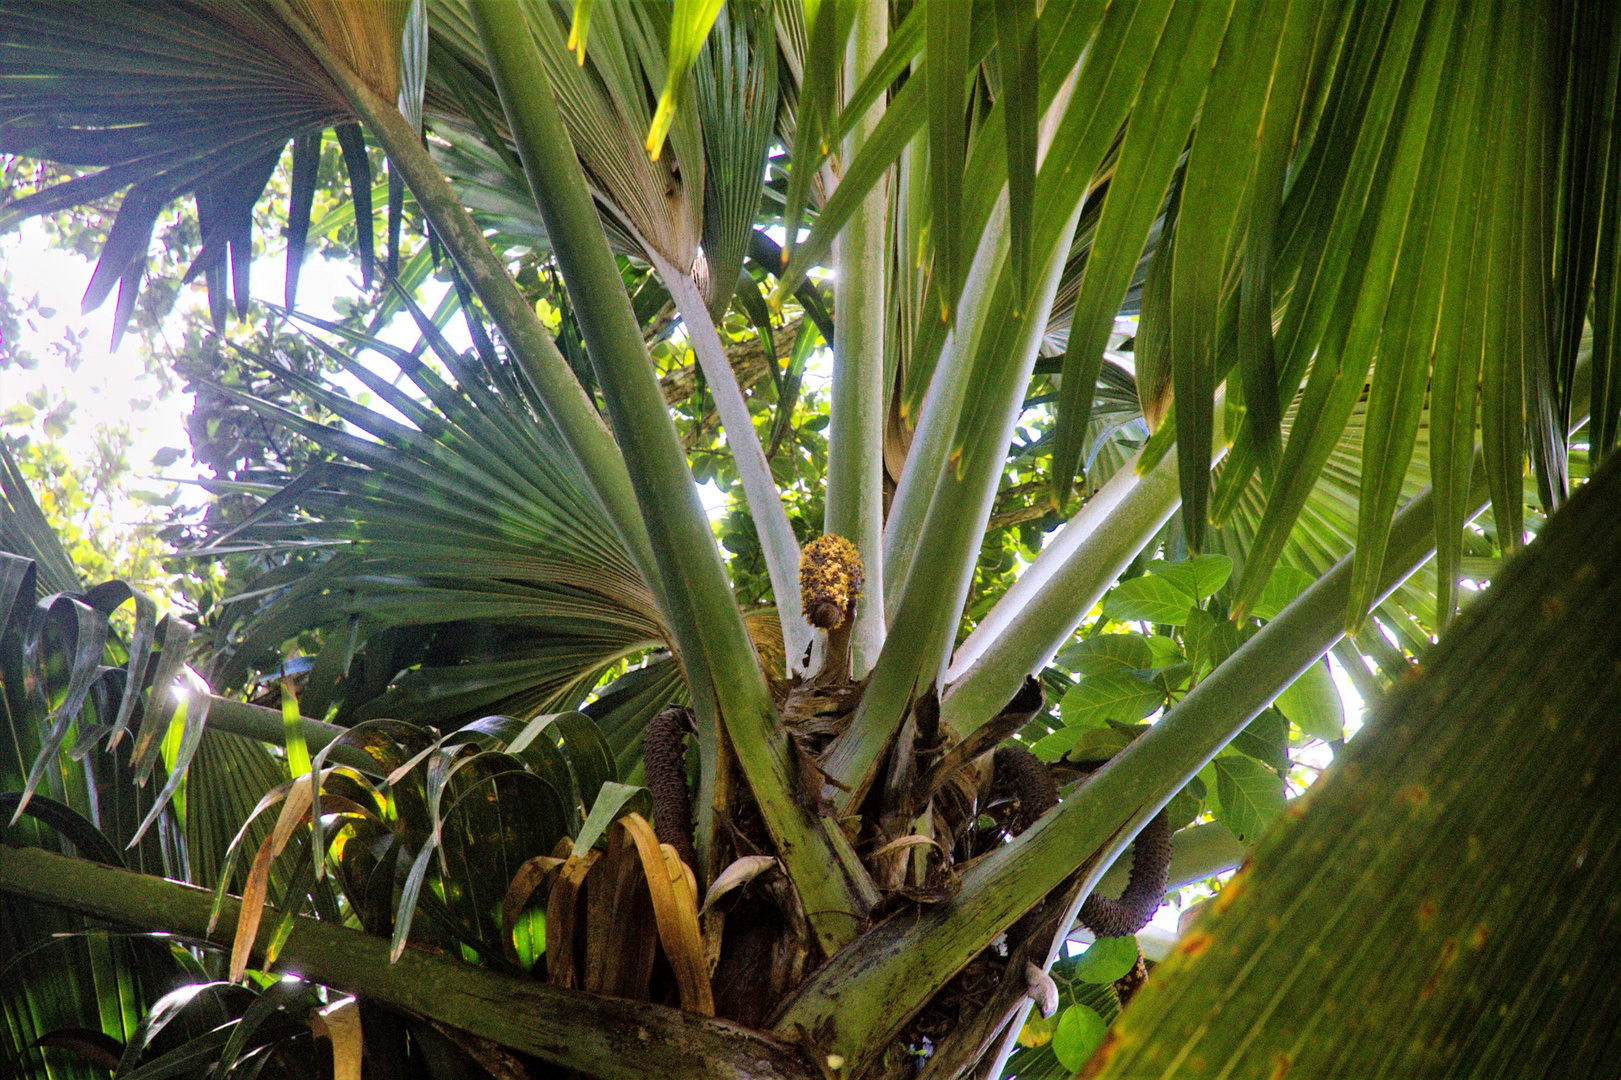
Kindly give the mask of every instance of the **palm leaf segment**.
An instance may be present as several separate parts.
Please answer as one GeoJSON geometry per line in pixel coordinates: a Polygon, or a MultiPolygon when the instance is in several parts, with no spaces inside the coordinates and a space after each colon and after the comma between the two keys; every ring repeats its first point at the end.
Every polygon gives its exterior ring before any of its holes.
{"type": "MultiPolygon", "coordinates": [[[[761,202],[767,151],[778,116],[777,42],[769,16],[737,4],[722,12],[690,72],[691,93],[676,114],[665,151],[653,161],[643,146],[653,116],[648,104],[665,82],[670,13],[655,3],[595,7],[583,64],[567,49],[569,27],[552,4],[526,4],[528,19],[561,113],[600,208],[611,244],[619,253],[670,267],[700,284],[712,311],[722,309],[736,290],[761,202]]],[[[437,148],[441,163],[474,207],[504,214],[520,235],[544,235],[511,141],[502,107],[465,5],[457,0],[429,2],[431,54],[424,108],[447,146],[437,148]]]]}
{"type": "MultiPolygon", "coordinates": [[[[227,275],[239,312],[247,307],[252,210],[290,140],[296,145],[289,222],[288,302],[291,307],[305,245],[321,132],[336,126],[356,201],[356,223],[366,279],[372,275],[372,179],[361,134],[342,93],[294,33],[268,6],[181,2],[69,5],[31,0],[0,2],[0,150],[97,170],[15,201],[0,214],[0,226],[128,191],[83,302],[87,310],[103,303],[119,285],[119,326],[134,307],[154,224],[166,204],[189,193],[197,200],[203,243],[189,274],[205,274],[217,323],[224,322],[227,275]]],[[[724,16],[699,57],[692,103],[677,110],[669,152],[652,162],[641,145],[652,117],[646,99],[664,82],[669,15],[655,4],[609,8],[592,25],[590,63],[582,69],[566,48],[567,29],[549,5],[532,5],[533,24],[563,110],[619,251],[643,258],[655,257],[707,286],[711,305],[724,305],[734,293],[760,199],[767,145],[777,119],[776,46],[770,23],[749,11],[724,16]]],[[[446,0],[429,5],[431,20],[406,18],[411,5],[403,0],[335,4],[304,0],[291,6],[387,100],[399,99],[406,116],[427,116],[447,142],[440,150],[450,173],[475,193],[469,205],[499,212],[515,180],[532,227],[533,213],[515,157],[505,153],[504,119],[463,5],[446,0]],[[408,62],[431,41],[430,65],[408,62]],[[402,65],[402,35],[415,41],[402,65]]],[[[391,218],[403,192],[390,182],[391,218]]]]}
{"type": "Polygon", "coordinates": [[[236,685],[288,639],[315,628],[327,631],[302,706],[317,716],[333,705],[345,723],[382,714],[451,725],[496,712],[525,716],[576,704],[615,662],[665,645],[665,632],[652,599],[537,400],[508,365],[459,358],[413,305],[450,377],[445,379],[414,354],[350,333],[351,342],[375,349],[397,367],[415,393],[402,389],[350,355],[321,342],[321,348],[402,420],[359,404],[330,387],[279,368],[282,379],[345,423],[327,427],[248,395],[222,388],[244,404],[300,433],[339,459],[317,465],[284,486],[254,485],[266,500],[248,520],[212,538],[199,554],[253,553],[276,562],[256,588],[233,605],[227,658],[215,675],[222,685],[236,685]]]}
{"type": "MultiPolygon", "coordinates": [[[[126,192],[83,301],[86,311],[99,306],[119,287],[115,326],[122,328],[134,308],[155,223],[166,205],[187,193],[196,198],[202,244],[186,279],[204,274],[216,327],[224,328],[227,275],[239,314],[248,304],[252,211],[289,141],[295,141],[287,297],[292,304],[314,194],[321,133],[336,124],[357,202],[357,223],[367,279],[371,270],[371,179],[362,137],[342,94],[293,31],[266,6],[182,2],[70,4],[8,0],[0,5],[0,150],[95,170],[18,200],[0,211],[0,225],[126,192]]],[[[341,4],[302,0],[293,7],[332,42],[382,94],[407,102],[412,87],[401,93],[400,43],[409,6],[405,0],[341,4]]],[[[420,72],[415,72],[415,93],[420,99],[420,72]]]]}
{"type": "MultiPolygon", "coordinates": [[[[265,921],[285,930],[299,911],[334,924],[356,917],[367,931],[393,937],[395,957],[407,941],[516,973],[535,966],[545,928],[540,910],[522,910],[537,881],[524,873],[561,862],[578,835],[589,869],[593,836],[632,811],[647,812],[645,792],[616,783],[622,773],[603,730],[578,712],[529,719],[490,715],[447,735],[396,720],[375,720],[344,730],[307,762],[321,779],[319,801],[310,806],[313,776],[286,777],[294,755],[278,763],[259,742],[230,733],[191,705],[176,710],[168,693],[191,636],[173,616],[159,624],[153,602],[116,580],[86,590],[9,457],[0,447],[0,717],[0,821],[12,820],[5,839],[192,883],[245,896],[239,940],[265,921]],[[134,599],[136,629],[127,642],[111,629],[108,614],[134,599]],[[180,751],[159,757],[147,733],[184,728],[180,751]],[[170,781],[161,788],[136,786],[136,777],[160,762],[170,781]],[[304,806],[296,844],[281,831],[299,797],[304,806]],[[125,719],[139,735],[119,740],[125,719]]],[[[209,979],[209,959],[167,936],[120,932],[8,892],[0,897],[0,1055],[21,1074],[92,1080],[115,1066],[161,1076],[203,1060],[273,1078],[319,1073],[325,1050],[311,1044],[308,1013],[320,1004],[312,984],[279,976],[267,986],[209,979]]],[[[389,1054],[406,1062],[425,1025],[412,1017],[372,1012],[366,1038],[390,1040],[389,1054]]],[[[659,680],[668,701],[673,662],[640,668],[627,683],[659,680]]],[[[635,713],[622,691],[607,713],[635,713]]],[[[260,962],[268,970],[282,938],[260,962]]],[[[619,924],[592,932],[623,935],[619,924]]]]}
{"type": "MultiPolygon", "coordinates": [[[[0,827],[12,821],[5,838],[209,887],[237,880],[221,870],[233,830],[281,773],[262,744],[219,731],[203,732],[191,764],[184,802],[162,809],[172,789],[135,783],[143,769],[137,739],[123,738],[104,752],[100,738],[125,721],[134,729],[144,728],[143,685],[167,666],[153,643],[170,648],[178,667],[177,640],[150,600],[117,580],[86,589],[10,457],[0,447],[0,716],[0,827]],[[109,615],[133,601],[134,630],[127,640],[109,627],[109,615]],[[142,827],[160,814],[161,828],[142,827]]],[[[143,1014],[174,987],[206,979],[192,954],[168,941],[114,930],[57,909],[3,893],[0,902],[0,1051],[19,1074],[90,1080],[108,1075],[99,1063],[137,1041],[156,1056],[216,1026],[225,1018],[210,993],[180,1023],[150,1025],[143,1014]]],[[[288,886],[288,875],[279,868],[271,877],[278,895],[288,886]]],[[[247,834],[256,845],[269,827],[259,822],[247,834]]]]}

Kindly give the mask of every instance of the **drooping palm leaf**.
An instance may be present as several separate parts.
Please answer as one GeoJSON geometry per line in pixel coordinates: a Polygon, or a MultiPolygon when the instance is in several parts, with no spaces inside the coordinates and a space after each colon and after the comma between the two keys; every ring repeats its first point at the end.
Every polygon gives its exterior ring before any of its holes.
{"type": "Polygon", "coordinates": [[[1393,693],[1296,819],[1267,838],[1254,861],[1188,935],[1088,1068],[1100,1077],[1289,1073],[1373,1076],[1587,1076],[1607,1072],[1621,1056],[1610,976],[1617,961],[1615,786],[1598,780],[1616,765],[1615,636],[1605,629],[1617,601],[1621,471],[1612,465],[1598,474],[1425,658],[1424,669],[1393,693]]]}
{"type": "MultiPolygon", "coordinates": [[[[97,307],[119,286],[117,336],[133,310],[157,214],[174,199],[191,193],[197,200],[202,245],[187,276],[205,274],[217,327],[223,327],[227,264],[238,309],[248,300],[252,210],[290,139],[297,142],[290,223],[307,222],[316,179],[311,164],[323,129],[353,120],[342,94],[294,32],[267,7],[206,3],[108,3],[85,7],[42,0],[9,0],[0,10],[0,149],[96,170],[14,202],[0,212],[0,225],[127,191],[83,300],[86,309],[97,307]]],[[[297,13],[332,38],[378,91],[393,99],[401,95],[400,46],[408,3],[403,0],[372,0],[352,4],[296,3],[297,13]]],[[[347,155],[356,199],[369,193],[372,178],[357,151],[347,155]]],[[[301,235],[288,245],[290,301],[305,248],[301,235]]],[[[360,219],[362,250],[370,249],[370,214],[360,219]]],[[[361,148],[359,129],[350,126],[345,147],[361,148]]]]}
{"type": "MultiPolygon", "coordinates": [[[[211,867],[190,857],[206,851],[180,823],[183,816],[195,827],[233,811],[229,801],[215,795],[226,774],[211,761],[188,792],[190,814],[175,810],[164,813],[161,828],[135,837],[158,804],[156,786],[137,787],[131,738],[106,751],[103,744],[121,718],[142,719],[144,678],[152,676],[153,616],[141,606],[128,644],[107,631],[108,614],[136,594],[118,581],[86,591],[7,452],[0,450],[0,682],[4,722],[0,727],[0,826],[6,839],[138,868],[143,872],[213,884],[211,867]],[[40,789],[28,788],[31,773],[40,789]]],[[[0,896],[0,1007],[6,1018],[0,1049],[10,1066],[50,1077],[104,1077],[97,1053],[118,1052],[134,1036],[149,1004],[198,974],[195,959],[169,942],[102,929],[85,920],[11,895],[0,896]]],[[[270,764],[263,748],[222,734],[204,740],[205,751],[223,751],[234,759],[228,784],[252,791],[270,764]]],[[[166,1051],[189,1032],[180,1024],[161,1045],[166,1051]]]]}

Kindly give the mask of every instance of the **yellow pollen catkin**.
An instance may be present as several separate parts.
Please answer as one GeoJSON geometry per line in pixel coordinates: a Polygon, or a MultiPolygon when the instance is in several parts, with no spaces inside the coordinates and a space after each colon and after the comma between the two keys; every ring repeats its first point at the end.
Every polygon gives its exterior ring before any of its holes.
{"type": "Polygon", "coordinates": [[[813,541],[802,550],[800,569],[800,583],[803,614],[814,626],[826,630],[835,628],[843,621],[846,611],[861,594],[863,579],[863,566],[859,552],[851,542],[840,536],[828,534],[813,541]]]}

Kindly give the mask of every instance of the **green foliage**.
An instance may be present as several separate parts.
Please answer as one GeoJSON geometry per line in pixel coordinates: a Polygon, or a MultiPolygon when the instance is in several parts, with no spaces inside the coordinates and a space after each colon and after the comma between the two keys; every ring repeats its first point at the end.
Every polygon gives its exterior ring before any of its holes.
{"type": "Polygon", "coordinates": [[[1343,737],[1344,717],[1343,705],[1325,661],[1314,664],[1278,696],[1277,709],[1307,735],[1326,741],[1333,741],[1343,737]]]}
{"type": "MultiPolygon", "coordinates": [[[[1043,732],[1039,721],[1024,733],[1042,760],[1097,764],[1123,750],[1161,708],[1176,702],[1264,624],[1259,619],[1219,620],[1215,616],[1231,599],[1230,559],[1220,555],[1204,555],[1178,562],[1154,561],[1145,575],[1125,581],[1109,593],[1092,628],[1057,652],[1052,670],[1060,674],[1059,725],[1043,732]],[[1133,622],[1154,624],[1168,633],[1152,634],[1106,629],[1133,622]]],[[[1260,713],[1208,767],[1172,798],[1173,815],[1181,826],[1208,814],[1246,844],[1253,843],[1283,809],[1289,779],[1302,755],[1315,760],[1323,745],[1343,738],[1344,706],[1326,662],[1320,660],[1280,694],[1276,706],[1260,713]]],[[[1274,615],[1308,583],[1301,572],[1280,567],[1268,591],[1267,613],[1274,615]]]]}
{"type": "MultiPolygon", "coordinates": [[[[1017,733],[1068,782],[1132,748],[1116,806],[1082,783],[1065,800],[1107,834],[1163,804],[1178,826],[1209,817],[1250,844],[1343,744],[1347,719],[1326,660],[1271,666],[1255,637],[1354,550],[1339,665],[1369,699],[1402,677],[1452,615],[1461,579],[1487,580],[1612,441],[1621,404],[1615,354],[1617,17],[1603,5],[1089,3],[889,6],[847,48],[858,7],[840,0],[468,8],[455,0],[367,6],[339,33],[322,5],[102,4],[82,9],[0,0],[0,122],[5,138],[0,223],[37,215],[55,246],[99,259],[85,299],[134,329],[142,365],[196,397],[185,435],[209,501],[197,510],[137,483],[116,426],[71,457],[74,401],[35,392],[6,400],[0,679],[9,710],[3,788],[48,793],[134,851],[139,868],[269,897],[283,938],[300,912],[523,975],[545,949],[544,916],[503,910],[505,886],[571,835],[589,849],[639,795],[640,728],[688,688],[699,719],[700,888],[730,852],[776,850],[783,896],[798,894],[821,949],[778,1033],[867,1070],[939,986],[894,975],[912,961],[954,973],[1090,855],[1067,851],[1030,897],[1019,880],[982,891],[1000,852],[957,866],[943,808],[905,802],[927,748],[896,740],[932,680],[954,741],[989,721],[1008,695],[951,711],[954,649],[979,627],[1023,647],[1010,686],[1036,668],[1055,706],[1017,733]],[[827,711],[791,749],[758,672],[782,675],[790,549],[823,533],[828,506],[888,518],[881,572],[888,637],[853,722],[827,711]],[[1248,679],[1259,699],[1197,760],[1132,787],[1143,737],[1198,689],[1248,679]],[[361,287],[325,322],[249,303],[250,265],[286,233],[289,308],[307,254],[360,265],[361,287]],[[883,327],[840,338],[822,282],[858,279],[829,255],[848,224],[877,241],[883,327]],[[286,716],[277,752],[218,732],[198,673],[286,716]],[[1393,514],[1430,482],[1438,564],[1383,567],[1393,514]],[[883,882],[894,903],[964,890],[956,924],[923,904],[912,956],[882,956],[890,924],[866,927],[883,882]],[[884,419],[860,492],[828,464],[849,458],[840,401],[884,419]],[[883,1009],[847,1008],[840,945],[870,953],[883,1009]],[[344,729],[309,758],[300,713],[344,729]],[[163,518],[161,531],[118,528],[130,499],[163,518]],[[1494,521],[1474,528],[1471,476],[1490,485],[1494,521]],[[905,868],[861,856],[916,834],[905,868]],[[1017,619],[1043,602],[1076,609],[1035,628],[1017,619]],[[113,577],[181,602],[161,625],[153,603],[113,577]],[[310,820],[271,825],[302,793],[316,803],[310,820]],[[704,522],[682,464],[720,507],[704,522]],[[177,711],[163,697],[183,672],[194,695],[177,711]],[[853,391],[853,371],[873,372],[881,401],[853,391]],[[459,310],[470,350],[445,340],[459,310]],[[372,287],[380,230],[387,286],[372,287]]],[[[82,1016],[37,1021],[51,972],[36,963],[6,1009],[17,1038],[46,1023],[98,1031],[146,1069],[186,1060],[312,1068],[300,1015],[326,992],[293,983],[163,998],[180,959],[87,937],[54,947],[138,993],[74,987],[82,1016]],[[209,1007],[210,1034],[163,1044],[209,1007]]],[[[1073,1073],[1105,1036],[1124,944],[1057,961],[1062,1012],[1025,1026],[1014,1075],[1073,1073]]],[[[36,357],[14,344],[19,327],[51,321],[9,267],[0,278],[0,370],[82,362],[72,334],[36,357]]],[[[382,1020],[419,1069],[446,1060],[430,1029],[382,1020]]],[[[77,921],[18,907],[5,924],[77,929],[77,921]]]]}
{"type": "Polygon", "coordinates": [[[1068,1080],[1079,1068],[1073,1061],[1083,1062],[1121,1013],[1117,995],[1110,981],[1082,978],[1082,969],[1088,966],[1087,955],[1111,956],[1108,968],[1126,970],[1137,957],[1135,938],[1102,939],[1081,953],[1063,956],[1054,963],[1050,971],[1059,991],[1059,1008],[1050,1018],[1033,1009],[1018,1035],[1018,1046],[1009,1058],[1004,1075],[1025,1080],[1068,1080]],[[1132,956],[1122,969],[1119,965],[1128,949],[1132,956]],[[1061,1028],[1065,1033],[1062,1043],[1056,1039],[1061,1028]]]}
{"type": "Polygon", "coordinates": [[[1210,1074],[1344,1073],[1356,1075],[1590,1075],[1614,1054],[1615,1002],[1591,994],[1615,964],[1615,941],[1605,929],[1616,911],[1615,787],[1597,781],[1618,759],[1615,665],[1618,639],[1606,631],[1621,593],[1621,521],[1614,513],[1621,475],[1613,463],[1592,480],[1443,636],[1418,672],[1387,698],[1346,750],[1347,767],[1331,773],[1291,822],[1266,834],[1252,862],[1194,927],[1120,1022],[1115,1050],[1091,1063],[1099,1077],[1139,1077],[1200,1056],[1210,1074]],[[1551,1062],[1544,1047],[1550,1038],[1568,1049],[1551,1062]],[[1347,1010],[1360,1019],[1355,1025],[1330,1021],[1347,1010]],[[1313,1038],[1301,1039],[1302,1021],[1313,1024],[1313,1038]]]}
{"type": "Polygon", "coordinates": [[[178,593],[204,603],[209,582],[173,572],[165,563],[171,550],[154,529],[129,529],[125,517],[135,505],[160,509],[177,494],[160,495],[138,485],[134,465],[127,456],[130,439],[127,428],[100,426],[93,432],[89,461],[77,463],[63,448],[63,437],[72,428],[72,401],[64,398],[53,404],[42,391],[29,394],[22,405],[7,411],[12,431],[24,425],[34,426],[44,438],[1,432],[18,471],[38,499],[40,506],[79,572],[91,581],[117,577],[149,590],[178,593]],[[42,422],[27,413],[39,406],[52,405],[50,413],[42,422]]]}
{"type": "Polygon", "coordinates": [[[1052,1042],[1052,1048],[1055,1056],[1066,1069],[1077,1070],[1082,1067],[1095,1049],[1102,1043],[1107,1030],[1103,1019],[1090,1007],[1079,1003],[1068,1007],[1060,1017],[1052,1042]]]}
{"type": "Polygon", "coordinates": [[[1072,969],[1069,973],[1071,978],[1087,983],[1110,984],[1126,975],[1136,963],[1138,958],[1138,945],[1135,937],[1129,936],[1099,938],[1078,956],[1072,969]]]}
{"type": "Polygon", "coordinates": [[[1253,843],[1284,808],[1284,794],[1281,779],[1276,772],[1253,758],[1237,755],[1217,758],[1213,763],[1219,807],[1216,817],[1244,843],[1253,843]]]}

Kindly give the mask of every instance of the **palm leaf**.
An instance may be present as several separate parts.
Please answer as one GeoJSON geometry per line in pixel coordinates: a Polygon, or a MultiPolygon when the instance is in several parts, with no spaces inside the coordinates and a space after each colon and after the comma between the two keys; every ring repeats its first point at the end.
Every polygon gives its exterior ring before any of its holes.
{"type": "Polygon", "coordinates": [[[249,550],[286,566],[267,575],[260,589],[235,603],[229,653],[217,676],[226,685],[241,684],[252,667],[300,633],[325,627],[332,643],[305,697],[346,717],[389,715],[450,725],[495,712],[524,716],[575,706],[613,662],[665,643],[656,607],[537,403],[508,368],[470,363],[449,350],[425,316],[413,307],[452,380],[446,381],[406,351],[348,331],[349,341],[384,355],[408,381],[409,394],[346,352],[320,341],[323,351],[405,421],[395,420],[288,370],[274,369],[285,383],[346,422],[347,428],[323,427],[260,399],[229,390],[243,404],[303,435],[339,457],[277,487],[251,488],[263,500],[261,512],[198,549],[204,556],[249,550]]]}
{"type": "MultiPolygon", "coordinates": [[[[226,265],[239,314],[248,301],[252,210],[289,141],[295,141],[295,179],[288,223],[306,222],[315,184],[310,155],[317,155],[321,131],[352,118],[340,92],[295,32],[266,7],[115,0],[85,8],[35,0],[9,0],[0,7],[0,149],[93,170],[0,208],[0,228],[23,218],[90,202],[127,190],[83,299],[86,310],[99,306],[120,286],[114,347],[132,310],[158,213],[178,196],[196,196],[202,241],[186,280],[205,273],[217,327],[223,329],[226,265]]],[[[294,3],[293,7],[392,100],[400,93],[400,49],[406,0],[375,0],[356,4],[294,3]]],[[[288,245],[288,299],[294,296],[304,246],[300,237],[288,245]]],[[[369,190],[369,180],[355,176],[358,128],[348,142],[357,201],[369,190]]]]}
{"type": "Polygon", "coordinates": [[[1324,781],[1304,813],[1265,839],[1251,869],[1227,885],[1221,902],[1194,927],[1093,1061],[1091,1072],[1102,1077],[1161,1075],[1171,1059],[1203,1062],[1210,1075],[1289,1072],[1361,1075],[1594,1075],[1615,1059],[1616,1002],[1604,975],[1616,964],[1614,786],[1580,781],[1603,774],[1615,761],[1615,681],[1602,673],[1613,666],[1615,637],[1599,629],[1617,602],[1621,472],[1612,467],[1595,476],[1482,600],[1467,610],[1424,660],[1424,674],[1399,688],[1324,781]],[[1532,891],[1481,886],[1505,874],[1538,885],[1532,891]],[[1370,950],[1369,941],[1392,941],[1399,926],[1401,946],[1370,950]],[[1354,1025],[1331,1019],[1348,1011],[1361,1019],[1354,1025]]]}

